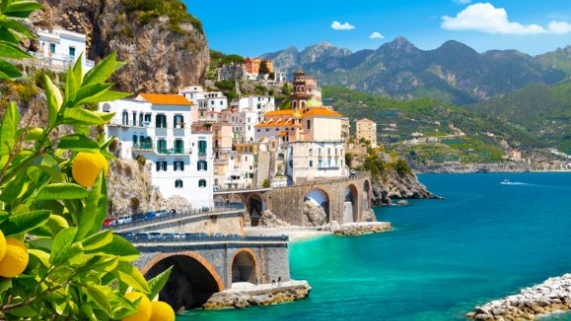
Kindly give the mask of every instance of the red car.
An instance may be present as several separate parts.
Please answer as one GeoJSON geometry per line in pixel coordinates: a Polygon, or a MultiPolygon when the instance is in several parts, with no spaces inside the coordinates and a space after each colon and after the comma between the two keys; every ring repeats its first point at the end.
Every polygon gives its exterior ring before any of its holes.
{"type": "Polygon", "coordinates": [[[107,226],[111,225],[111,224],[113,220],[109,218],[108,218],[104,220],[103,225],[103,226],[107,226]]]}

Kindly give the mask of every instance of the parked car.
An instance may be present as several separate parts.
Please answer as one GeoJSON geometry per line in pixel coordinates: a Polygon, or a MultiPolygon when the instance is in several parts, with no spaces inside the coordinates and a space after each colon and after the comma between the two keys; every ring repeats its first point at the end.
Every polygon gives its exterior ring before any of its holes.
{"type": "Polygon", "coordinates": [[[132,220],[137,221],[146,219],[145,218],[145,214],[143,213],[137,213],[132,216],[132,220]]]}
{"type": "Polygon", "coordinates": [[[155,212],[147,212],[145,215],[145,220],[151,220],[156,218],[157,217],[155,212]]]}
{"type": "Polygon", "coordinates": [[[117,218],[117,224],[127,224],[132,222],[133,220],[131,216],[120,216],[122,217],[117,218]]]}
{"type": "Polygon", "coordinates": [[[112,224],[114,220],[109,218],[108,218],[104,220],[103,225],[104,226],[108,226],[112,225],[112,224]]]}
{"type": "Polygon", "coordinates": [[[169,213],[169,211],[165,210],[160,210],[156,212],[156,217],[163,217],[168,215],[169,213]]]}
{"type": "Polygon", "coordinates": [[[149,240],[160,239],[161,237],[161,233],[157,232],[149,232],[148,234],[147,232],[149,240]]]}

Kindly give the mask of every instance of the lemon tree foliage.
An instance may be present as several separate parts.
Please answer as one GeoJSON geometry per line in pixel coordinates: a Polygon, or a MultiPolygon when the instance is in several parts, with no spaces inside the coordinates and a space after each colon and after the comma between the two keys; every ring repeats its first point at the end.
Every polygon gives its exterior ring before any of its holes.
{"type": "MultiPolygon", "coordinates": [[[[20,127],[18,108],[13,102],[4,110],[0,126],[0,320],[120,320],[141,312],[139,308],[146,304],[145,314],[151,315],[151,304],[146,303],[156,298],[161,288],[167,281],[170,269],[148,282],[132,263],[139,255],[136,248],[126,240],[101,227],[107,211],[106,173],[109,159],[114,157],[108,152],[109,140],[90,138],[93,127],[106,124],[114,114],[88,110],[83,106],[128,96],[111,90],[112,84],[105,81],[122,65],[112,54],[86,74],[82,68],[81,59],[68,70],[63,94],[48,77],[44,78],[49,118],[45,128],[20,127]]],[[[11,79],[21,76],[20,72],[5,59],[23,59],[29,55],[19,48],[19,41],[34,36],[19,20],[41,7],[36,2],[21,0],[0,0],[0,78],[11,79]]]]}

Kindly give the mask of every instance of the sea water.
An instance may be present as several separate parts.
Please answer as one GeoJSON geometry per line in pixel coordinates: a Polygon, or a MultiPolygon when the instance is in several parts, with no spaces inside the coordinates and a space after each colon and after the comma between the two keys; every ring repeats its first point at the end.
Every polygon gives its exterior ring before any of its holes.
{"type": "MultiPolygon", "coordinates": [[[[446,200],[412,200],[409,206],[375,208],[378,220],[391,222],[395,231],[358,237],[338,237],[330,236],[293,244],[290,248],[291,275],[295,279],[308,280],[313,289],[308,299],[276,306],[211,312],[207,311],[192,311],[176,320],[349,320],[434,321],[465,320],[464,315],[477,305],[518,292],[521,288],[540,283],[549,277],[571,272],[571,174],[543,173],[539,174],[487,174],[421,175],[420,179],[435,193],[444,196],[446,200]],[[500,184],[504,179],[521,184],[500,184]]],[[[571,320],[570,313],[554,315],[543,320],[571,320]]]]}

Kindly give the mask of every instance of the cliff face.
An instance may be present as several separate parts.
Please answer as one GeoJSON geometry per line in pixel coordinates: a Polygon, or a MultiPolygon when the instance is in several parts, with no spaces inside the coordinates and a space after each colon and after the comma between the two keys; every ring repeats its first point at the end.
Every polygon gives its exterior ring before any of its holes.
{"type": "Polygon", "coordinates": [[[380,175],[374,183],[373,181],[372,196],[372,200],[373,206],[388,205],[392,204],[392,199],[440,199],[440,197],[433,194],[422,184],[414,174],[400,175],[397,172],[394,171],[387,173],[382,177],[380,175]]]}
{"type": "Polygon", "coordinates": [[[141,92],[172,93],[187,85],[194,84],[203,84],[210,60],[208,45],[204,33],[189,22],[177,22],[175,29],[170,16],[164,15],[142,19],[135,18],[125,7],[121,0],[39,0],[44,6],[43,11],[36,13],[31,19],[37,27],[61,27],[78,32],[86,33],[88,38],[89,58],[96,61],[117,50],[119,59],[128,64],[117,72],[113,80],[117,85],[118,90],[136,93],[141,92]]]}

